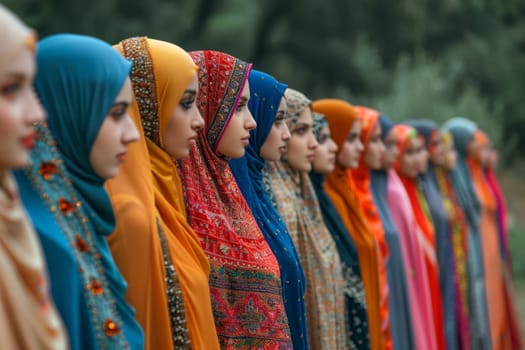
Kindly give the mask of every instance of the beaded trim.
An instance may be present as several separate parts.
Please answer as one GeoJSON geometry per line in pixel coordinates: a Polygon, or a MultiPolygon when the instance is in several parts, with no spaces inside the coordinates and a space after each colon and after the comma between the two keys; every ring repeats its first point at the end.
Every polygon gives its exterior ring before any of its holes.
{"type": "Polygon", "coordinates": [[[77,261],[84,286],[86,300],[89,308],[91,324],[94,331],[99,349],[130,349],[122,330],[122,323],[115,306],[108,283],[105,276],[100,253],[97,251],[93,236],[93,230],[82,208],[82,203],[77,196],[60,155],[46,123],[43,122],[35,125],[37,139],[32,152],[33,163],[25,169],[25,174],[30,180],[34,189],[40,196],[53,215],[55,220],[69,243],[77,261]]]}
{"type": "Polygon", "coordinates": [[[163,253],[163,258],[165,270],[165,281],[167,286],[166,290],[171,327],[171,330],[174,349],[191,349],[191,342],[187,326],[183,296],[180,288],[177,274],[174,266],[171,260],[164,232],[157,217],[156,221],[157,225],[157,229],[159,236],[163,253]]]}
{"type": "Polygon", "coordinates": [[[226,85],[227,86],[221,99],[220,105],[212,119],[206,135],[209,143],[215,150],[218,145],[217,144],[235,109],[235,104],[241,92],[245,78],[249,68],[248,64],[236,58],[232,68],[232,72],[229,80],[226,85]]]}
{"type": "Polygon", "coordinates": [[[142,124],[146,137],[153,141],[157,146],[161,147],[160,138],[159,111],[153,63],[149,53],[149,49],[146,37],[135,37],[121,41],[124,57],[133,61],[131,73],[131,80],[141,119],[142,124]]]}

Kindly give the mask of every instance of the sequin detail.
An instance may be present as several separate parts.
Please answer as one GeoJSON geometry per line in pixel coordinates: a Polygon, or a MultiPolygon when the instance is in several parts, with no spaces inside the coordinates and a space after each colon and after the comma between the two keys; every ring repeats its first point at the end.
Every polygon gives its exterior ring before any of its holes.
{"type": "Polygon", "coordinates": [[[42,161],[36,161],[25,169],[25,174],[30,180],[35,191],[39,193],[45,205],[49,209],[72,249],[78,265],[78,269],[85,287],[85,297],[89,310],[91,325],[95,333],[98,349],[130,349],[121,329],[121,323],[103,268],[93,235],[93,229],[73,188],[66,169],[46,123],[42,122],[34,126],[37,136],[35,146],[31,151],[35,158],[42,161]]]}
{"type": "Polygon", "coordinates": [[[180,288],[177,274],[174,266],[171,261],[166,239],[162,227],[157,218],[157,230],[159,234],[163,255],[163,259],[165,270],[165,280],[167,288],[166,290],[170,319],[173,344],[175,349],[191,349],[191,342],[187,325],[186,319],[184,302],[182,292],[180,288]]]}
{"type": "Polygon", "coordinates": [[[125,40],[121,42],[124,56],[134,62],[131,72],[131,80],[141,119],[145,135],[158,146],[160,147],[161,143],[160,144],[159,127],[160,129],[158,111],[159,111],[158,100],[156,89],[155,78],[153,70],[153,64],[150,56],[146,37],[136,37],[125,40]]]}

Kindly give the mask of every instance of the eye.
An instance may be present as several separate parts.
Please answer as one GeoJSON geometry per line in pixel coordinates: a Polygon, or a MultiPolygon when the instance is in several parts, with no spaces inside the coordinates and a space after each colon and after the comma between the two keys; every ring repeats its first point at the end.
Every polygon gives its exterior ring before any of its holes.
{"type": "Polygon", "coordinates": [[[300,126],[296,128],[295,128],[293,132],[295,134],[299,135],[303,135],[307,132],[308,128],[304,126],[300,126]]]}
{"type": "Polygon", "coordinates": [[[113,106],[109,113],[110,116],[116,120],[119,120],[124,117],[127,113],[129,106],[129,104],[125,103],[117,103],[117,104],[113,106]]]}
{"type": "Polygon", "coordinates": [[[21,89],[22,87],[22,83],[18,81],[17,82],[9,83],[5,85],[1,88],[1,94],[6,97],[8,98],[12,97],[18,93],[21,89]]]}
{"type": "Polygon", "coordinates": [[[239,102],[236,108],[236,111],[237,113],[242,111],[247,105],[247,102],[246,101],[242,101],[240,102],[239,102]]]}
{"type": "Polygon", "coordinates": [[[323,144],[329,139],[329,135],[324,134],[320,134],[322,135],[319,135],[318,140],[317,140],[319,144],[323,144]]]}
{"type": "Polygon", "coordinates": [[[179,104],[180,105],[182,109],[186,111],[192,108],[195,102],[195,98],[185,98],[180,101],[179,104]]]}

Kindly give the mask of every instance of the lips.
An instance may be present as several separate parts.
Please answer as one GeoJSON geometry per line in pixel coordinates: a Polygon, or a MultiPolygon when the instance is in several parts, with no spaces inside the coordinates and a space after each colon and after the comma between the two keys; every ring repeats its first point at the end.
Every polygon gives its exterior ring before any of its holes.
{"type": "Polygon", "coordinates": [[[310,154],[312,155],[308,155],[307,158],[310,162],[314,160],[315,158],[315,154],[310,154]]]}
{"type": "Polygon", "coordinates": [[[126,156],[126,152],[124,152],[119,154],[118,153],[117,158],[119,162],[123,162],[124,161],[126,156]]]}
{"type": "Polygon", "coordinates": [[[32,132],[28,134],[21,139],[21,144],[27,149],[31,149],[35,146],[36,132],[32,132]]]}
{"type": "Polygon", "coordinates": [[[244,145],[248,145],[249,143],[250,137],[248,136],[241,139],[241,141],[242,141],[244,145]]]}

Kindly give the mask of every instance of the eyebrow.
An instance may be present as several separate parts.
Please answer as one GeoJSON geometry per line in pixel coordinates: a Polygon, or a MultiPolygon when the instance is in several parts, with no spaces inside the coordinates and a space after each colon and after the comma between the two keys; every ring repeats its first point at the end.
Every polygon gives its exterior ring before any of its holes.
{"type": "Polygon", "coordinates": [[[197,93],[198,92],[194,89],[186,89],[184,92],[184,94],[192,94],[196,95],[197,93]]]}
{"type": "Polygon", "coordinates": [[[121,101],[122,102],[117,102],[113,104],[111,108],[119,107],[124,108],[126,108],[130,106],[130,103],[129,102],[125,102],[121,101]]]}
{"type": "Polygon", "coordinates": [[[248,98],[243,96],[241,96],[240,99],[239,103],[240,102],[247,102],[248,100],[248,98]]]}
{"type": "Polygon", "coordinates": [[[296,122],[296,127],[301,126],[308,127],[312,127],[312,124],[302,122],[298,122],[297,124],[296,122]]]}
{"type": "Polygon", "coordinates": [[[23,73],[15,72],[8,72],[5,77],[1,78],[4,79],[14,79],[18,81],[22,81],[26,79],[27,79],[27,75],[23,73]]]}

